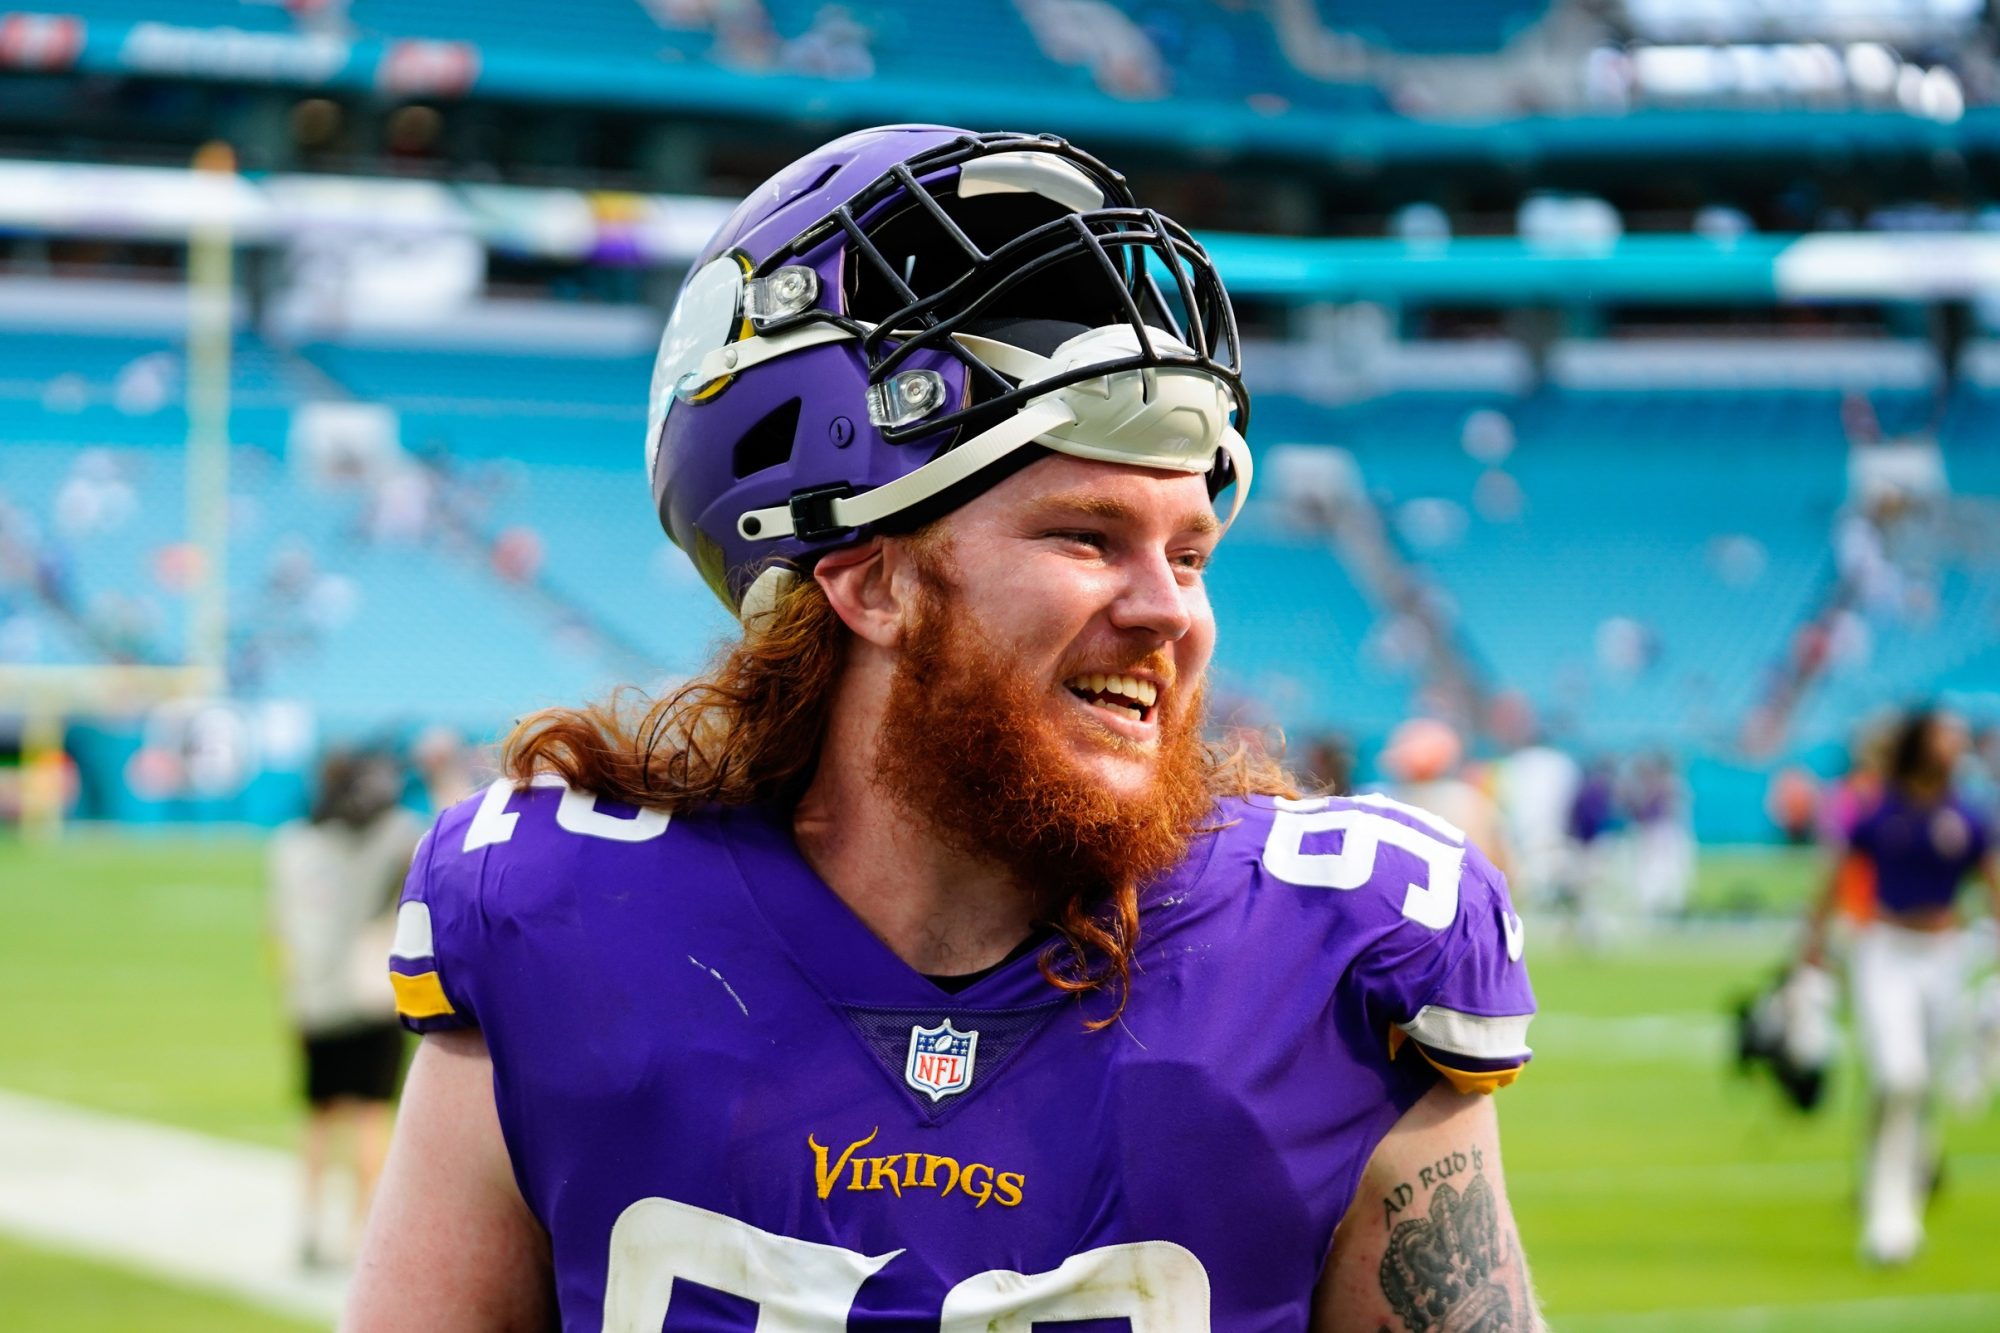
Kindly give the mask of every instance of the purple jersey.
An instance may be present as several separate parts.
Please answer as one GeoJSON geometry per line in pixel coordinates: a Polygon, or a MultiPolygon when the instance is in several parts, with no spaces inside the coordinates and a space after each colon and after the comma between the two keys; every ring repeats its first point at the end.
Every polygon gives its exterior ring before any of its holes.
{"type": "Polygon", "coordinates": [[[783,811],[749,806],[673,817],[612,805],[555,784],[518,792],[502,783],[443,815],[414,861],[391,965],[406,1021],[419,1031],[478,1025],[492,1054],[499,1117],[524,1198],[551,1235],[563,1327],[574,1330],[968,1330],[1098,1320],[1133,1329],[1301,1329],[1333,1234],[1373,1149],[1441,1074],[1467,1087],[1505,1083],[1523,1062],[1533,1000],[1521,959],[1521,927],[1499,875],[1448,823],[1380,798],[1228,802],[1179,868],[1147,893],[1131,1002],[1118,1023],[1087,1032],[1107,998],[1064,996],[1027,955],[950,995],[897,959],[800,858],[783,811]]]}
{"type": "Polygon", "coordinates": [[[1876,898],[1883,909],[1896,913],[1950,907],[1962,883],[1987,853],[1992,837],[1984,819],[1972,805],[1954,796],[1932,805],[1915,804],[1892,792],[1857,823],[1849,837],[1850,847],[1868,858],[1875,868],[1876,898]]]}

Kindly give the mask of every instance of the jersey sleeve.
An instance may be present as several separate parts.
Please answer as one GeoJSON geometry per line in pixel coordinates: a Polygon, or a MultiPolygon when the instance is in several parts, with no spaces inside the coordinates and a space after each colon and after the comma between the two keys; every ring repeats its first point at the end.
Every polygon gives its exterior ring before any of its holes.
{"type": "Polygon", "coordinates": [[[1847,853],[1860,855],[1871,861],[1877,858],[1878,836],[1881,819],[1879,808],[1864,815],[1854,823],[1847,833],[1845,840],[1847,853]]]}
{"type": "Polygon", "coordinates": [[[1411,1047],[1462,1092],[1489,1093],[1514,1081],[1532,1054],[1526,1035],[1536,1006],[1524,960],[1525,926],[1514,909],[1503,878],[1477,846],[1465,844],[1455,913],[1441,928],[1407,916],[1378,938],[1355,964],[1373,1030],[1382,1032],[1392,1059],[1411,1047]]]}
{"type": "Polygon", "coordinates": [[[419,1033],[477,1026],[477,1018],[463,988],[476,953],[483,858],[440,854],[440,846],[464,835],[464,807],[446,811],[423,837],[416,850],[400,897],[389,963],[398,1016],[404,1026],[419,1033]]]}

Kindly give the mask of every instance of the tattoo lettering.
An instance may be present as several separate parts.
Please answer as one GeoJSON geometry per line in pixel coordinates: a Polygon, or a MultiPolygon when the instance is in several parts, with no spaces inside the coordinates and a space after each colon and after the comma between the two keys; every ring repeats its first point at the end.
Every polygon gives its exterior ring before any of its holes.
{"type": "Polygon", "coordinates": [[[1424,1189],[1430,1189],[1441,1182],[1465,1171],[1471,1162],[1466,1153],[1452,1152],[1431,1166],[1421,1168],[1419,1172],[1419,1180],[1424,1189]]]}
{"type": "MultiPolygon", "coordinates": [[[[1444,1180],[1463,1172],[1468,1164],[1475,1172],[1483,1170],[1483,1152],[1475,1145],[1466,1153],[1453,1152],[1431,1166],[1419,1169],[1420,1184],[1427,1190],[1444,1180]]],[[[1413,1201],[1414,1189],[1406,1182],[1398,1184],[1383,1200],[1385,1224],[1393,1227],[1396,1219],[1413,1201]]]]}
{"type": "MultiPolygon", "coordinates": [[[[1501,1230],[1496,1197],[1483,1175],[1474,1175],[1461,1192],[1445,1180],[1478,1164],[1476,1153],[1455,1153],[1418,1173],[1423,1182],[1438,1181],[1427,1217],[1409,1218],[1395,1223],[1378,1273],[1383,1293],[1409,1333],[1498,1333],[1525,1327],[1509,1288],[1508,1273],[1516,1251],[1501,1230]]],[[[1406,1195],[1408,1186],[1399,1186],[1396,1195],[1406,1195]]]]}

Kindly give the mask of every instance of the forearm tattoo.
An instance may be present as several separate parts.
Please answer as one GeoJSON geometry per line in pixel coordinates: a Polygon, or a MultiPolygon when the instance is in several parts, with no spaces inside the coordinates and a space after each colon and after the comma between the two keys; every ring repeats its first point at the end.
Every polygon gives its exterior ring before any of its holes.
{"type": "Polygon", "coordinates": [[[1536,1327],[1518,1243],[1511,1226],[1503,1226],[1497,1196],[1483,1173],[1483,1152],[1473,1147],[1452,1153],[1418,1172],[1415,1180],[1400,1183],[1382,1202],[1391,1232],[1378,1274],[1384,1296],[1408,1333],[1494,1333],[1500,1330],[1528,1330],[1536,1327]]]}

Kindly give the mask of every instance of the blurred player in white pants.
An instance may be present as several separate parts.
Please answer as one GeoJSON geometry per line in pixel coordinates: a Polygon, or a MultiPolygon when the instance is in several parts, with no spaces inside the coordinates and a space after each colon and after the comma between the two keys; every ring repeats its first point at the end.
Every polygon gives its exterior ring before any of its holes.
{"type": "MultiPolygon", "coordinates": [[[[1855,825],[1847,843],[1848,874],[1863,867],[1874,875],[1876,914],[1858,933],[1851,971],[1855,1014],[1872,1093],[1873,1128],[1864,1181],[1863,1255],[1876,1263],[1901,1264],[1913,1256],[1923,1241],[1922,1204],[1939,1159],[1929,1112],[1943,1072],[1946,1042],[1971,1005],[1965,987],[1967,940],[1954,906],[1961,884],[1978,869],[1996,913],[2000,917],[2000,870],[1986,818],[1952,788],[1952,773],[1967,744],[1964,724],[1949,713],[1921,711],[1907,719],[1893,746],[1887,789],[1879,806],[1855,825]]],[[[1836,873],[1809,914],[1803,961],[1819,965],[1842,874],[1836,873]]]]}

